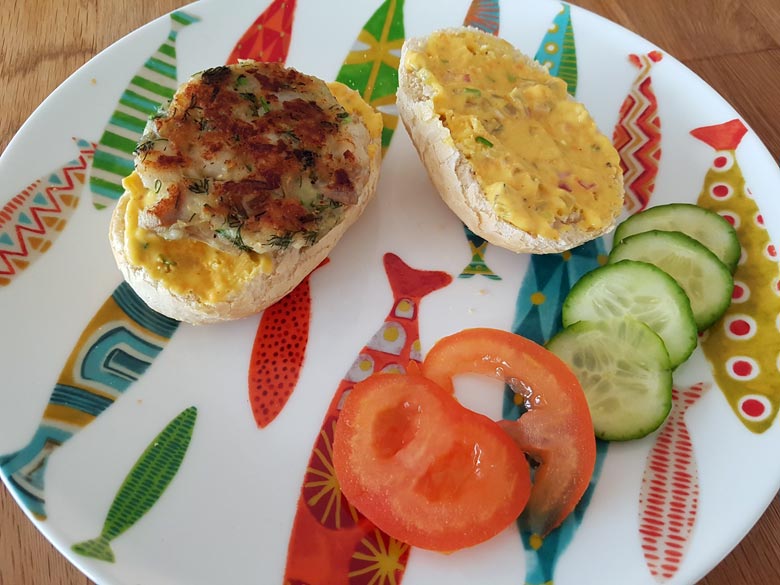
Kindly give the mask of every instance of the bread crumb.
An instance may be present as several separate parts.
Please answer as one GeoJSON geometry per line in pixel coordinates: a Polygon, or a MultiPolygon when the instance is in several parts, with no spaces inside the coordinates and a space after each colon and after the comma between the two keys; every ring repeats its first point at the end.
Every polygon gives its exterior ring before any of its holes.
{"type": "Polygon", "coordinates": [[[94,77],[90,79],[90,83],[93,85],[96,85],[97,83],[96,77],[95,79],[94,77]]]}

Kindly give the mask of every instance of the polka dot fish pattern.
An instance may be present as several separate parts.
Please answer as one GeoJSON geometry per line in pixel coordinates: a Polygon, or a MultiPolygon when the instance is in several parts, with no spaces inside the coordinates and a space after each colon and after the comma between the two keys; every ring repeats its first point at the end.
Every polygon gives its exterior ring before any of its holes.
{"type": "Polygon", "coordinates": [[[715,153],[697,202],[701,206],[716,211],[734,225],[743,249],[734,277],[735,285],[731,305],[721,320],[704,333],[700,341],[703,352],[711,364],[715,381],[739,419],[747,428],[756,433],[763,433],[773,424],[780,406],[780,390],[774,382],[780,367],[780,301],[778,255],[775,245],[771,242],[759,209],[749,190],[736,158],[736,150],[748,129],[740,120],[734,119],[726,123],[694,129],[691,134],[714,149],[715,153]]]}

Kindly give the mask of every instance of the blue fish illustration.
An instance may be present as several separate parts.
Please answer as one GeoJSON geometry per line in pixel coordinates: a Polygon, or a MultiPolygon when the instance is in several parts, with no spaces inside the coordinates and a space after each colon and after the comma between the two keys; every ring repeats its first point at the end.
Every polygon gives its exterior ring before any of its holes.
{"type": "Polygon", "coordinates": [[[149,309],[126,283],[121,283],[91,320],[81,335],[58,378],[38,428],[29,443],[20,451],[0,457],[0,469],[7,476],[9,486],[33,515],[42,520],[46,518],[44,477],[49,458],[54,451],[97,417],[127,390],[129,386],[141,376],[164,347],[180,323],[149,309]]]}
{"type": "Polygon", "coordinates": [[[103,209],[115,202],[125,192],[120,182],[134,170],[133,153],[141,137],[148,118],[173,96],[178,85],[175,42],[179,30],[201,19],[181,11],[170,14],[171,29],[165,42],[156,50],[136,73],[123,93],[100,140],[94,158],[90,181],[94,206],[98,209],[103,209]]]}
{"type": "Polygon", "coordinates": [[[576,93],[578,77],[576,51],[569,4],[563,4],[562,9],[555,17],[551,26],[544,37],[535,57],[538,62],[547,67],[551,75],[561,78],[567,83],[567,90],[573,97],[576,93]]]}

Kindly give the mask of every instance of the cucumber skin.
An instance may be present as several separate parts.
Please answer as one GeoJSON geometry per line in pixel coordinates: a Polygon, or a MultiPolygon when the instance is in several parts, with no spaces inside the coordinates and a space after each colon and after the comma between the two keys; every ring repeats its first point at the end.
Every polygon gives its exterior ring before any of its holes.
{"type": "MultiPolygon", "coordinates": [[[[613,243],[615,247],[623,240],[634,235],[648,231],[656,230],[665,231],[678,231],[698,241],[694,235],[681,230],[665,220],[666,215],[677,212],[698,214],[719,225],[721,230],[729,233],[732,244],[723,259],[717,255],[718,259],[724,263],[733,275],[742,252],[735,228],[724,218],[714,211],[689,203],[672,203],[649,208],[622,221],[615,229],[613,243]],[[643,226],[640,231],[630,231],[635,224],[639,224],[643,226]]],[[[706,247],[704,242],[698,242],[706,247]]]]}
{"type": "MultiPolygon", "coordinates": [[[[635,432],[629,433],[614,434],[608,430],[598,429],[594,424],[594,432],[597,438],[605,441],[616,442],[624,442],[643,438],[661,427],[668,417],[673,405],[672,391],[673,381],[673,369],[663,340],[649,327],[640,321],[637,321],[657,338],[665,353],[666,361],[660,365],[659,371],[666,373],[666,390],[661,408],[661,415],[652,423],[639,426],[635,432]]],[[[584,321],[578,321],[570,325],[559,332],[549,340],[545,347],[554,353],[560,358],[564,359],[555,349],[556,344],[560,344],[564,338],[590,329],[594,322],[584,321]]],[[[567,363],[576,376],[577,371],[573,365],[567,363]]],[[[587,399],[587,391],[583,388],[585,394],[587,399]]]]}
{"type": "Polygon", "coordinates": [[[666,273],[652,264],[630,260],[623,260],[613,264],[606,264],[587,273],[575,283],[564,301],[562,309],[562,325],[566,327],[581,319],[571,319],[567,318],[571,305],[576,301],[578,289],[588,287],[590,282],[595,278],[602,277],[599,273],[621,265],[629,266],[638,264],[643,266],[640,270],[650,270],[656,273],[660,273],[675,290],[675,295],[684,300],[687,307],[683,306],[682,310],[685,314],[686,319],[692,325],[686,349],[672,360],[672,367],[675,368],[686,361],[697,347],[698,339],[698,333],[688,297],[676,281],[666,273]]]}
{"type": "Polygon", "coordinates": [[[697,240],[682,232],[658,230],[650,230],[627,236],[613,248],[609,255],[608,263],[612,264],[624,260],[629,260],[645,262],[653,265],[663,271],[663,267],[657,265],[650,259],[637,258],[629,256],[619,257],[633,243],[639,242],[643,239],[655,238],[665,240],[665,243],[694,250],[711,264],[713,270],[718,271],[720,278],[724,283],[725,287],[721,296],[721,301],[715,309],[711,309],[703,315],[695,314],[698,332],[702,332],[710,327],[719,320],[731,304],[734,283],[731,270],[710,250],[697,240]]]}

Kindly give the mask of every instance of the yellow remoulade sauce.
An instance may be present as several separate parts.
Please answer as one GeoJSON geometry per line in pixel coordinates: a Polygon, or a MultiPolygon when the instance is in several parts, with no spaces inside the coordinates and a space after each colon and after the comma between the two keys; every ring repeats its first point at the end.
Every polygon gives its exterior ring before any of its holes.
{"type": "Polygon", "coordinates": [[[583,105],[568,98],[565,81],[517,60],[514,49],[507,41],[464,29],[433,33],[422,50],[411,51],[407,56],[406,66],[432,88],[435,113],[450,133],[455,146],[471,164],[479,184],[499,217],[530,234],[554,239],[576,222],[578,230],[595,231],[609,224],[621,209],[623,197],[619,156],[607,137],[602,134],[583,105]]]}
{"type": "Polygon", "coordinates": [[[220,250],[200,241],[190,239],[168,240],[140,226],[138,220],[139,214],[149,193],[137,173],[133,173],[123,181],[123,185],[130,197],[125,211],[125,248],[128,261],[133,265],[144,268],[150,276],[161,282],[170,290],[181,295],[194,294],[201,302],[213,304],[223,300],[242,283],[251,279],[258,271],[269,273],[273,270],[273,263],[269,255],[251,252],[231,253],[220,250]]]}

